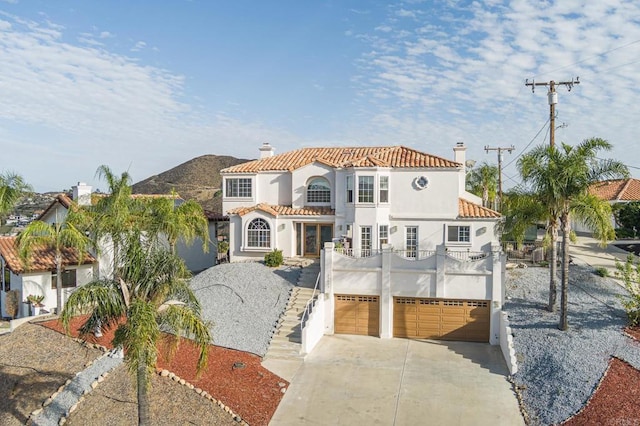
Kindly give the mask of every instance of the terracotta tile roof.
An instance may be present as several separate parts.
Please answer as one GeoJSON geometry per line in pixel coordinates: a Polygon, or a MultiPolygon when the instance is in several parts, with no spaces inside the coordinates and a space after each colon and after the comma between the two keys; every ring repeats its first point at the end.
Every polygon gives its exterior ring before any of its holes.
{"type": "MultiPolygon", "coordinates": [[[[26,270],[24,265],[19,256],[16,244],[16,237],[0,237],[0,255],[4,258],[7,265],[10,270],[17,274],[25,272],[52,271],[56,269],[55,260],[55,254],[53,250],[44,248],[34,250],[28,270],[26,270]]],[[[63,251],[63,266],[78,265],[78,252],[68,248],[63,251]]],[[[91,264],[96,262],[95,258],[87,252],[81,264],[91,264]]]]}
{"type": "Polygon", "coordinates": [[[500,213],[490,209],[471,202],[465,199],[459,198],[459,218],[500,218],[501,214],[500,213]]]}
{"type": "Polygon", "coordinates": [[[268,213],[275,217],[280,216],[311,216],[332,215],[336,214],[334,210],[328,207],[316,207],[294,208],[290,206],[270,205],[262,203],[251,207],[240,207],[229,211],[228,214],[236,214],[240,216],[243,216],[253,211],[258,210],[268,213]]]}
{"type": "Polygon", "coordinates": [[[633,178],[626,179],[612,180],[599,182],[591,186],[589,190],[590,194],[595,195],[601,199],[607,201],[640,201],[640,180],[633,178]]]}
{"type": "Polygon", "coordinates": [[[57,195],[53,201],[47,207],[37,218],[37,220],[41,220],[45,216],[58,204],[62,205],[64,208],[68,209],[72,203],[72,199],[66,194],[62,193],[57,195]]]}
{"type": "Polygon", "coordinates": [[[388,147],[355,147],[347,148],[343,147],[325,148],[304,148],[265,158],[252,161],[223,169],[221,173],[250,173],[266,171],[292,171],[316,161],[329,166],[338,168],[361,167],[421,168],[451,168],[460,167],[459,163],[402,146],[392,146],[388,147]]]}
{"type": "Polygon", "coordinates": [[[229,220],[228,216],[225,216],[221,214],[208,210],[205,209],[204,212],[205,217],[210,221],[219,221],[217,222],[224,221],[229,221],[229,220]]]}

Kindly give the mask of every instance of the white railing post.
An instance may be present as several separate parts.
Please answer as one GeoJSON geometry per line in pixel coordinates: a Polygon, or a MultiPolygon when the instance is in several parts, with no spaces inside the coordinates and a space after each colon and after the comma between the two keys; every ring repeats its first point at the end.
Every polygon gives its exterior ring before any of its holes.
{"type": "Polygon", "coordinates": [[[334,325],[333,321],[334,317],[334,309],[333,276],[333,261],[335,244],[332,242],[326,242],[324,248],[324,256],[322,264],[321,262],[322,285],[322,293],[319,297],[324,297],[325,301],[324,305],[325,307],[324,317],[325,323],[325,334],[334,334],[334,325]]]}
{"type": "Polygon", "coordinates": [[[503,276],[502,272],[503,268],[503,259],[501,247],[498,243],[491,246],[491,257],[490,262],[492,274],[491,279],[491,287],[492,301],[490,323],[490,344],[495,345],[500,343],[500,313],[502,309],[503,301],[503,295],[504,291],[503,286],[503,276]]]}
{"type": "Polygon", "coordinates": [[[380,338],[389,338],[393,337],[393,300],[391,290],[391,262],[392,248],[390,244],[385,244],[382,246],[381,289],[381,299],[380,308],[381,312],[380,319],[380,338]]]}
{"type": "Polygon", "coordinates": [[[439,298],[443,298],[445,294],[446,272],[446,266],[447,256],[446,249],[443,244],[436,247],[436,293],[435,297],[439,298]]]}

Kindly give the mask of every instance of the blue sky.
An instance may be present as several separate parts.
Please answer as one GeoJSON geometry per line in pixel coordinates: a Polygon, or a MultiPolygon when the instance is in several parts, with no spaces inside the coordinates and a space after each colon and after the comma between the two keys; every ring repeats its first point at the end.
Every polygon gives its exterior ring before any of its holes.
{"type": "Polygon", "coordinates": [[[615,146],[607,156],[624,161],[638,177],[640,154],[637,142],[640,131],[640,5],[638,1],[418,1],[215,1],[193,0],[136,1],[0,0],[0,171],[17,171],[39,191],[62,190],[81,180],[104,188],[94,177],[98,165],[107,164],[117,173],[128,169],[136,182],[200,155],[211,154],[256,158],[260,144],[268,141],[279,153],[304,146],[403,145],[452,159],[452,148],[458,140],[468,145],[467,158],[496,163],[496,152],[485,153],[484,146],[516,146],[513,154],[505,154],[505,181],[508,187],[518,183],[514,160],[524,151],[548,141],[548,104],[544,87],[533,92],[524,85],[526,79],[563,81],[579,76],[581,83],[570,92],[559,87],[558,114],[556,140],[574,144],[593,136],[605,138],[615,146]]]}

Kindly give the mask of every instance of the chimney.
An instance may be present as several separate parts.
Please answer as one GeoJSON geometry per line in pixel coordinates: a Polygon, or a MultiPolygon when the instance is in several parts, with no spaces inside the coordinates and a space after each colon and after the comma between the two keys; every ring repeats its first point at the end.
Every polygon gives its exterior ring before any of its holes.
{"type": "Polygon", "coordinates": [[[86,206],[91,205],[91,195],[92,187],[82,182],[78,182],[78,184],[72,187],[72,197],[75,202],[79,205],[86,206]]]}
{"type": "Polygon", "coordinates": [[[267,142],[266,142],[259,148],[260,152],[260,159],[271,157],[274,155],[274,148],[267,142]]]}
{"type": "Polygon", "coordinates": [[[459,194],[461,195],[465,193],[466,179],[466,148],[463,142],[457,142],[455,147],[453,148],[454,154],[454,161],[461,164],[461,168],[459,174],[459,194]]]}
{"type": "Polygon", "coordinates": [[[464,144],[464,142],[457,142],[455,147],[453,148],[454,154],[454,161],[458,163],[462,164],[463,168],[465,166],[466,156],[466,148],[464,144]]]}

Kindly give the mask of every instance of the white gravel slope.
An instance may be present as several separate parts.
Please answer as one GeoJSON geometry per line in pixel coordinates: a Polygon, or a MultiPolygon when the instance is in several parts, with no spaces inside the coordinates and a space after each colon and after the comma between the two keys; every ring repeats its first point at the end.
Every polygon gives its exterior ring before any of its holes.
{"type": "MultiPolygon", "coordinates": [[[[514,377],[517,386],[523,389],[524,404],[534,426],[559,423],[579,411],[591,395],[603,375],[611,357],[616,356],[640,369],[640,345],[622,334],[626,321],[626,315],[620,304],[620,297],[626,291],[613,280],[596,276],[588,265],[571,265],[568,307],[569,330],[564,332],[558,330],[559,316],[559,306],[554,314],[547,311],[549,272],[547,268],[516,269],[508,272],[506,283],[507,302],[505,306],[513,329],[515,349],[517,354],[519,371],[514,377]]],[[[560,288],[558,288],[558,304],[560,301],[560,288]]]]}
{"type": "Polygon", "coordinates": [[[215,266],[200,273],[191,279],[191,286],[201,304],[203,318],[212,323],[211,330],[214,345],[250,352],[263,357],[266,352],[278,319],[286,307],[290,292],[300,273],[300,268],[290,268],[272,269],[260,263],[228,263],[215,266]]]}

